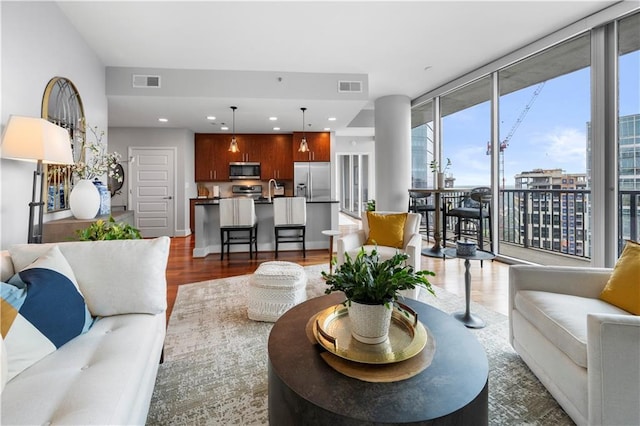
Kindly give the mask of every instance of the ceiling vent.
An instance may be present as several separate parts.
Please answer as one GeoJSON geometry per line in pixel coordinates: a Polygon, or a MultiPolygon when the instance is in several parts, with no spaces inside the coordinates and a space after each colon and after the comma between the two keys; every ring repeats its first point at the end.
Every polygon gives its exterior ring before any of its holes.
{"type": "Polygon", "coordinates": [[[133,88],[161,88],[160,80],[162,78],[158,75],[139,75],[133,74],[133,88]]]}
{"type": "Polygon", "coordinates": [[[361,93],[362,91],[362,82],[360,81],[338,81],[338,92],[341,93],[361,93]]]}

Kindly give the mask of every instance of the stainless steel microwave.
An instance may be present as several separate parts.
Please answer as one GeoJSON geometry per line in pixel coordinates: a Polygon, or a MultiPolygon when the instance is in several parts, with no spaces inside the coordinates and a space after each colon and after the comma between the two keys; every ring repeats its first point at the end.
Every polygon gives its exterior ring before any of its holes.
{"type": "Polygon", "coordinates": [[[229,162],[229,180],[254,179],[259,180],[261,175],[260,164],[259,162],[229,162]]]}

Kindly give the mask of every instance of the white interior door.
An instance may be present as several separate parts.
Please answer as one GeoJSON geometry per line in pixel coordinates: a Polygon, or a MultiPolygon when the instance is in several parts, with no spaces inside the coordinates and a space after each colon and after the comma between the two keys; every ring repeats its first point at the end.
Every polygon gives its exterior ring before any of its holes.
{"type": "Polygon", "coordinates": [[[130,187],[129,192],[129,204],[135,211],[135,222],[143,237],[174,236],[175,224],[175,168],[176,148],[153,148],[141,147],[139,148],[129,148],[129,158],[134,160],[129,162],[130,187]]]}

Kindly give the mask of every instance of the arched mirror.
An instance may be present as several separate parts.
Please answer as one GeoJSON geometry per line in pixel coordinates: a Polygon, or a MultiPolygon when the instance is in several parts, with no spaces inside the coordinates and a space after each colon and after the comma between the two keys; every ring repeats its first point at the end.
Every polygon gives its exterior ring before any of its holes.
{"type": "MultiPolygon", "coordinates": [[[[42,105],[42,117],[68,130],[70,134],[74,161],[78,162],[83,154],[81,149],[86,137],[86,126],[83,105],[79,94],[74,84],[69,80],[63,77],[55,77],[50,80],[45,89],[42,105]]],[[[68,197],[73,185],[73,179],[71,166],[48,165],[45,169],[46,182],[43,198],[47,200],[47,212],[69,209],[68,197]]]]}

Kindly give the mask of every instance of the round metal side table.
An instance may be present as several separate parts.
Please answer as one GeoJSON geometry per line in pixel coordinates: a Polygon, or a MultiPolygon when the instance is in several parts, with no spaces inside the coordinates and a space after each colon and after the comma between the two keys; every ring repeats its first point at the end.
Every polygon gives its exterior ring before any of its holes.
{"type": "Polygon", "coordinates": [[[495,258],[495,254],[485,251],[477,250],[475,255],[471,256],[466,256],[458,255],[456,248],[446,248],[442,250],[446,256],[459,258],[465,260],[465,299],[466,307],[464,312],[457,312],[452,315],[464,324],[467,328],[481,328],[485,327],[485,323],[483,319],[471,313],[470,309],[471,287],[470,260],[491,260],[495,258]]]}

